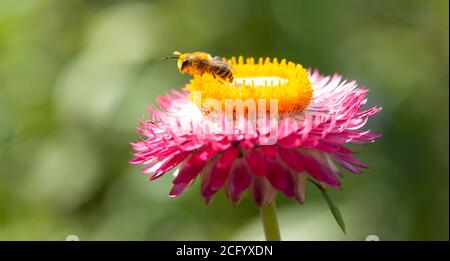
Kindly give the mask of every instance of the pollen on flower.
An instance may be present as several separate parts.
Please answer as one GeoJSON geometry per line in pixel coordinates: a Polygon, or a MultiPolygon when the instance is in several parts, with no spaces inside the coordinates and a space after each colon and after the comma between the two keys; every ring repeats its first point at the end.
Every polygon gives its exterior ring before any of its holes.
{"type": "Polygon", "coordinates": [[[299,64],[288,62],[284,59],[279,62],[277,58],[272,59],[274,60],[259,58],[257,64],[254,58],[247,58],[244,63],[244,57],[241,56],[237,59],[233,57],[227,61],[234,69],[234,81],[231,83],[218,81],[211,74],[195,75],[185,89],[191,92],[200,92],[202,99],[212,99],[221,101],[222,106],[227,99],[238,99],[245,100],[252,99],[256,102],[260,100],[266,100],[266,109],[269,110],[269,105],[270,99],[278,99],[278,113],[284,113],[301,112],[308,106],[313,96],[313,90],[306,69],[299,64]]]}

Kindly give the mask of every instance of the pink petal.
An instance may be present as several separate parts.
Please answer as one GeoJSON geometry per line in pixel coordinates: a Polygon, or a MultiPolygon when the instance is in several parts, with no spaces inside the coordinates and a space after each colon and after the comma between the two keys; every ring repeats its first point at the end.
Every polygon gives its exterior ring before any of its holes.
{"type": "Polygon", "coordinates": [[[253,179],[251,187],[251,194],[254,201],[258,206],[261,206],[269,203],[273,201],[275,197],[276,193],[276,192],[270,184],[268,180],[266,178],[262,177],[253,177],[253,179]]]}
{"type": "Polygon", "coordinates": [[[283,119],[282,119],[279,125],[278,138],[279,140],[283,139],[291,134],[298,129],[297,122],[297,121],[290,117],[288,117],[283,119]]]}
{"type": "Polygon", "coordinates": [[[213,190],[217,190],[221,188],[225,182],[228,176],[228,174],[233,162],[236,158],[237,157],[240,150],[236,147],[230,147],[230,148],[222,152],[222,154],[216,165],[213,168],[211,172],[210,183],[209,187],[213,190]]]}
{"type": "Polygon", "coordinates": [[[238,204],[242,197],[243,193],[249,186],[251,182],[252,178],[250,170],[245,161],[241,158],[235,161],[230,173],[230,184],[229,191],[231,199],[234,204],[238,204]]]}
{"type": "Polygon", "coordinates": [[[333,174],[333,171],[328,168],[325,164],[322,164],[318,161],[312,156],[305,153],[296,152],[302,157],[299,158],[306,171],[309,174],[314,178],[320,181],[322,181],[334,187],[340,187],[340,182],[337,177],[333,174]]]}
{"type": "Polygon", "coordinates": [[[261,147],[265,156],[269,158],[274,158],[277,154],[277,146],[273,145],[262,145],[261,147]]]}
{"type": "Polygon", "coordinates": [[[253,173],[256,176],[265,176],[267,172],[267,165],[265,157],[264,157],[260,151],[253,149],[247,153],[244,157],[253,173]]]}
{"type": "Polygon", "coordinates": [[[209,173],[205,173],[205,175],[208,175],[208,179],[202,180],[202,188],[201,186],[202,195],[207,203],[209,203],[217,192],[221,189],[229,175],[229,172],[233,162],[236,158],[240,150],[236,147],[231,147],[224,151],[223,151],[218,161],[214,164],[209,173]]]}
{"type": "Polygon", "coordinates": [[[198,151],[192,154],[192,155],[180,171],[178,175],[173,182],[175,184],[182,184],[182,183],[186,184],[191,182],[201,171],[205,166],[208,161],[215,153],[215,151],[209,145],[207,148],[198,151]]]}
{"type": "Polygon", "coordinates": [[[364,173],[362,170],[358,169],[348,162],[344,160],[343,159],[338,157],[334,157],[335,160],[342,166],[352,172],[356,174],[360,175],[364,173]]]}
{"type": "Polygon", "coordinates": [[[368,165],[365,164],[359,161],[351,155],[341,153],[337,153],[337,154],[333,156],[335,156],[335,158],[339,158],[346,161],[347,162],[353,165],[364,168],[368,168],[368,165]]]}
{"type": "Polygon", "coordinates": [[[269,180],[273,187],[280,191],[284,192],[288,190],[288,185],[289,171],[284,167],[276,160],[271,160],[269,161],[268,162],[268,166],[267,179],[269,180]]]}
{"type": "Polygon", "coordinates": [[[160,166],[160,168],[148,179],[150,180],[154,180],[158,178],[178,165],[188,156],[188,153],[184,152],[181,152],[174,156],[169,160],[160,166]]]}
{"type": "Polygon", "coordinates": [[[169,196],[172,197],[176,197],[183,193],[189,185],[191,183],[181,183],[177,184],[174,184],[170,192],[169,191],[169,196]]]}
{"type": "Polygon", "coordinates": [[[201,193],[206,203],[209,204],[212,200],[214,196],[217,191],[215,191],[211,190],[209,185],[210,183],[211,171],[216,162],[210,162],[215,160],[213,158],[202,171],[201,174],[201,193]]]}
{"type": "Polygon", "coordinates": [[[299,147],[302,143],[302,139],[297,135],[296,134],[292,134],[278,141],[278,143],[279,145],[284,147],[287,148],[295,148],[299,147]]]}
{"type": "Polygon", "coordinates": [[[301,163],[301,156],[297,153],[290,149],[285,149],[280,147],[278,150],[279,155],[282,160],[293,170],[297,172],[303,172],[304,170],[304,168],[301,163]]]}
{"type": "Polygon", "coordinates": [[[297,179],[298,174],[296,173],[292,173],[292,172],[288,170],[288,174],[286,180],[287,183],[286,188],[284,191],[281,191],[288,197],[296,197],[297,195],[298,184],[297,179]]]}
{"type": "Polygon", "coordinates": [[[321,141],[318,145],[317,143],[316,149],[329,153],[340,152],[348,154],[356,153],[355,152],[341,145],[337,144],[329,143],[321,141]]]}

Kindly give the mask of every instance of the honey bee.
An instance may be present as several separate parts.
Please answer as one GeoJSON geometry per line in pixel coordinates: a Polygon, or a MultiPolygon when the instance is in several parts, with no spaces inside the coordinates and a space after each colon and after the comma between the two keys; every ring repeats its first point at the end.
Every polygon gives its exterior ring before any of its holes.
{"type": "Polygon", "coordinates": [[[201,75],[207,73],[211,75],[215,78],[223,82],[233,82],[233,69],[228,63],[224,61],[219,57],[212,57],[209,53],[201,52],[186,53],[182,53],[175,51],[172,56],[165,57],[161,59],[161,61],[169,59],[178,59],[177,65],[181,73],[188,73],[192,75],[201,75]]]}

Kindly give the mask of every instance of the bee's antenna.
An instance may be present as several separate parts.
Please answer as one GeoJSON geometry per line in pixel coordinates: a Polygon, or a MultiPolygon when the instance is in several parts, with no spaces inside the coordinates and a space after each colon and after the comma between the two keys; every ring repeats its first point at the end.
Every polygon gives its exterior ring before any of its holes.
{"type": "Polygon", "coordinates": [[[181,55],[183,53],[177,52],[179,51],[174,51],[172,55],[173,56],[164,57],[159,60],[162,61],[170,59],[178,59],[181,55]]]}
{"type": "Polygon", "coordinates": [[[179,55],[171,55],[173,56],[169,56],[161,58],[160,61],[162,61],[170,59],[178,59],[179,57],[179,55]]]}

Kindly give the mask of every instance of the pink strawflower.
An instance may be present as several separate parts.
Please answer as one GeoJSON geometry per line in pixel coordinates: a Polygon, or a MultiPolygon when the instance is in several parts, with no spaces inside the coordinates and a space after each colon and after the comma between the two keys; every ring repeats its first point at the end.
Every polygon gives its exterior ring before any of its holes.
{"type": "Polygon", "coordinates": [[[274,61],[254,63],[253,58],[246,61],[231,59],[230,62],[236,69],[234,85],[217,81],[208,75],[196,76],[183,91],[174,91],[169,95],[157,98],[160,109],[148,108],[150,119],[139,122],[140,126],[137,130],[143,137],[140,141],[131,144],[135,152],[132,164],[145,165],[141,172],[150,175],[149,179],[153,180],[162,176],[172,169],[176,169],[170,196],[175,197],[183,193],[190,184],[197,178],[201,180],[201,193],[208,204],[222,187],[233,204],[237,204],[248,190],[255,203],[259,206],[271,203],[278,191],[302,203],[305,198],[305,187],[308,177],[321,185],[336,188],[341,186],[340,178],[342,174],[336,165],[340,165],[355,174],[362,174],[367,165],[358,161],[354,156],[356,152],[346,147],[347,144],[361,144],[370,143],[380,136],[362,128],[371,116],[379,112],[381,108],[375,107],[365,109],[367,90],[357,86],[355,81],[347,82],[340,75],[326,76],[321,75],[316,71],[312,72],[304,70],[301,66],[290,63],[274,61]],[[254,133],[246,134],[242,129],[234,128],[231,133],[223,133],[217,126],[223,123],[223,117],[216,121],[206,120],[208,112],[193,101],[192,94],[199,90],[204,97],[220,99],[233,98],[264,97],[268,99],[267,92],[279,100],[279,110],[277,130],[278,135],[275,143],[269,144],[261,139],[268,136],[268,130],[259,129],[254,133]],[[245,92],[246,87],[265,91],[255,96],[257,91],[245,92]],[[274,89],[273,82],[274,76],[282,79],[274,89]],[[304,91],[300,98],[294,96],[304,91]],[[272,87],[268,85],[268,80],[272,81],[272,87]],[[301,85],[301,90],[294,89],[301,85]],[[246,80],[251,82],[247,87],[246,80]]]}

